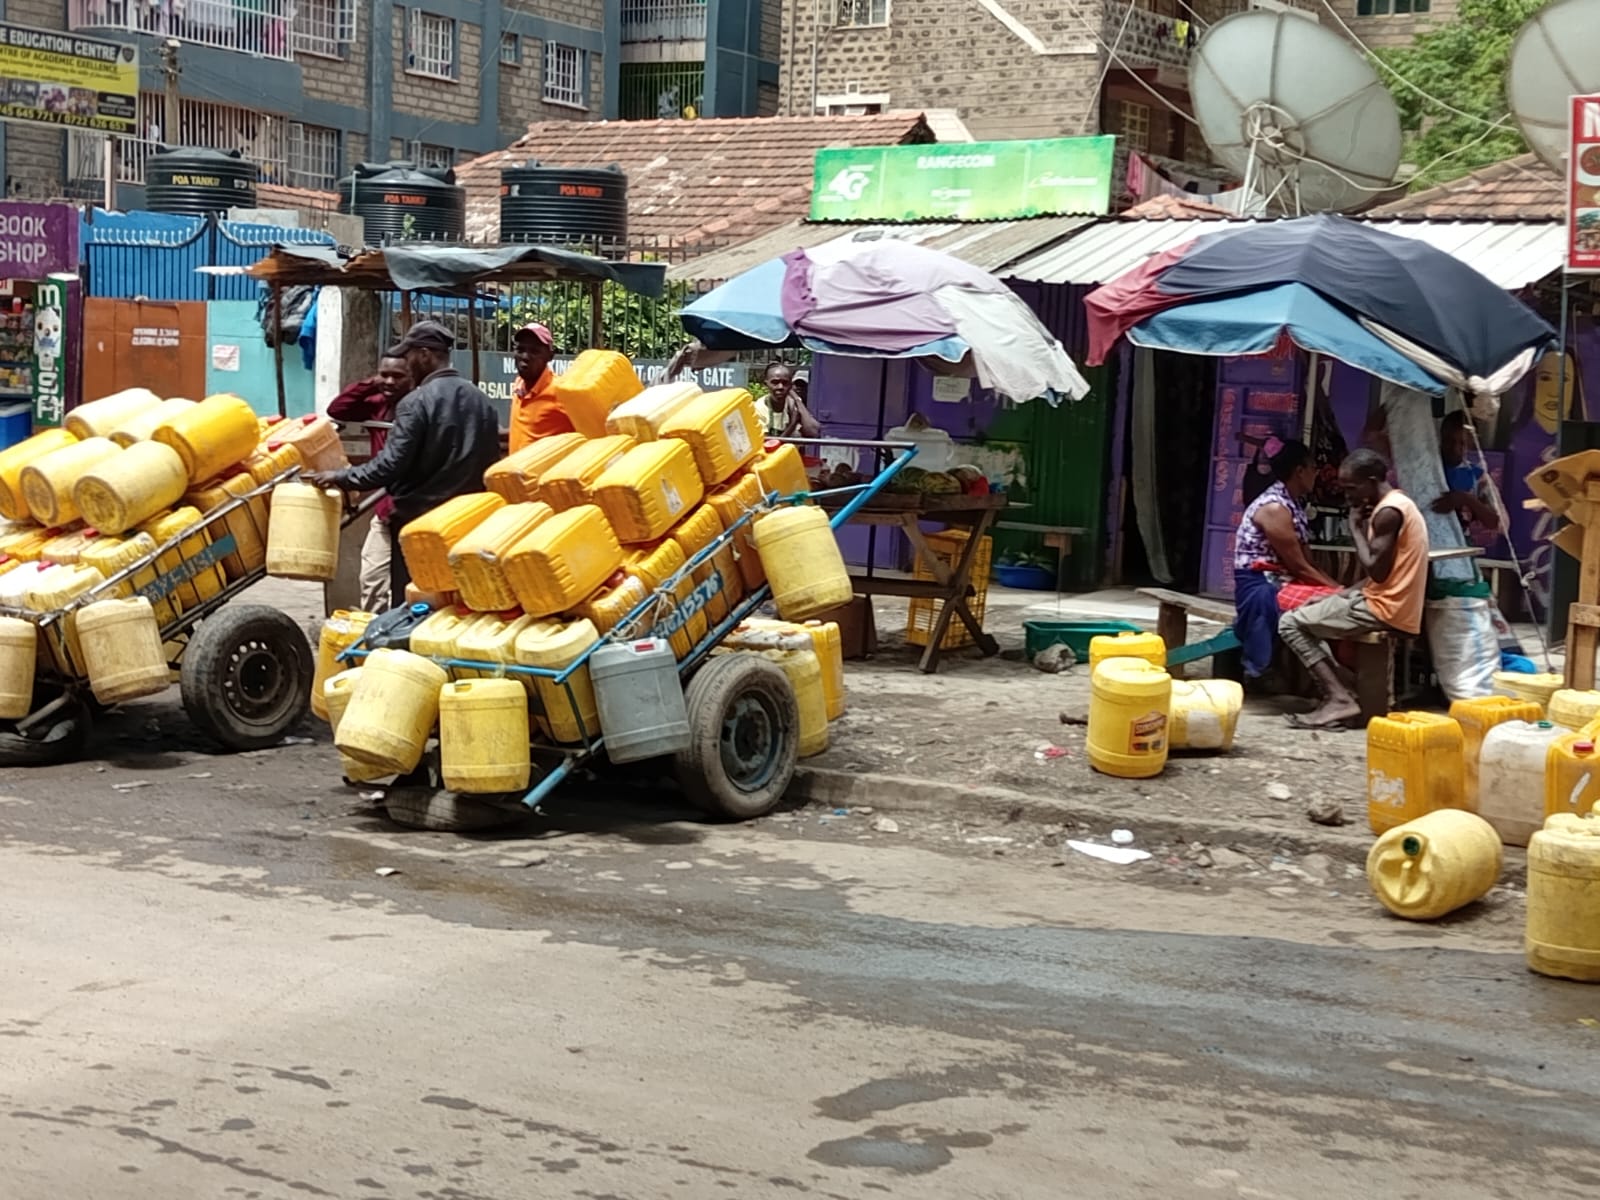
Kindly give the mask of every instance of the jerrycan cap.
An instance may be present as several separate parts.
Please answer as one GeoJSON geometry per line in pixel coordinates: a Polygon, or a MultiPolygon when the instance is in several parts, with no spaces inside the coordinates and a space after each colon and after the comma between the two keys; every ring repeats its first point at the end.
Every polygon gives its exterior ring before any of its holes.
{"type": "Polygon", "coordinates": [[[1593,754],[1595,749],[1594,741],[1586,739],[1575,742],[1572,748],[1575,754],[1584,755],[1593,754]]]}
{"type": "Polygon", "coordinates": [[[1541,720],[1536,723],[1536,728],[1543,730],[1549,729],[1554,727],[1553,722],[1546,720],[1541,720]]]}
{"type": "Polygon", "coordinates": [[[1415,857],[1421,854],[1423,847],[1421,839],[1414,835],[1407,835],[1402,842],[1402,850],[1408,857],[1415,857]]]}

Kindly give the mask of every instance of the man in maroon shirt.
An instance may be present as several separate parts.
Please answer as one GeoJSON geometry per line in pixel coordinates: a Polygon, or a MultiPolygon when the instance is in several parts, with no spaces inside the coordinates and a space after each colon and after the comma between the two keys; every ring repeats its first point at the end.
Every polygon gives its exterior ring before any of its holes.
{"type": "MultiPolygon", "coordinates": [[[[349,384],[330,404],[326,415],[340,423],[391,422],[399,400],[416,386],[405,358],[390,351],[380,361],[376,375],[349,384]]],[[[391,541],[389,523],[395,505],[386,494],[378,502],[361,552],[360,603],[365,612],[384,612],[390,607],[390,571],[391,541]]],[[[369,430],[372,457],[376,457],[383,447],[387,431],[375,428],[369,430]]]]}

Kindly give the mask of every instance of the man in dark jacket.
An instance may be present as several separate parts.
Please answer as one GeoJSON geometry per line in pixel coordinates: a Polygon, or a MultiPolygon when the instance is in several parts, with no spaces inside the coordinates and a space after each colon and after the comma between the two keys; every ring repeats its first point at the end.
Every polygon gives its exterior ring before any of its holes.
{"type": "Polygon", "coordinates": [[[483,472],[500,457],[498,416],[489,398],[450,367],[453,333],[437,322],[424,320],[414,324],[393,351],[405,357],[419,385],[401,400],[395,410],[393,426],[380,453],[366,464],[338,471],[314,473],[307,478],[315,485],[362,493],[384,487],[395,504],[391,520],[391,605],[401,606],[410,577],[397,542],[404,525],[455,496],[483,490],[483,472]]]}

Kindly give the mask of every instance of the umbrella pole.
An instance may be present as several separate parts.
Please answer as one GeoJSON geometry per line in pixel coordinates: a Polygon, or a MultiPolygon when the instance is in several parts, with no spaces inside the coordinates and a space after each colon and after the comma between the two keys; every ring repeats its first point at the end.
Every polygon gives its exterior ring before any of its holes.
{"type": "MultiPolygon", "coordinates": [[[[878,400],[878,409],[876,425],[876,440],[883,441],[885,432],[888,360],[880,358],[880,382],[878,400]]],[[[875,571],[877,526],[873,525],[868,528],[868,550],[866,572],[868,578],[872,578],[875,571]]]]}

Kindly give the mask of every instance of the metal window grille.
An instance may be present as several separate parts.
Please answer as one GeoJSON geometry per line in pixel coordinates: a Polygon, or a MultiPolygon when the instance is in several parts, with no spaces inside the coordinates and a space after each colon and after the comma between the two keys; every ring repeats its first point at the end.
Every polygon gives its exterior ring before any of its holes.
{"type": "Polygon", "coordinates": [[[703,107],[705,65],[690,63],[623,63],[620,72],[619,117],[632,120],[690,118],[699,114],[703,107]]]}
{"type": "Polygon", "coordinates": [[[889,0],[838,0],[836,24],[840,26],[857,27],[884,25],[889,22],[889,0]]]}
{"type": "Polygon", "coordinates": [[[1128,148],[1147,152],[1150,148],[1150,109],[1145,105],[1123,101],[1119,103],[1119,114],[1118,133],[1128,148]]]}
{"type": "MultiPolygon", "coordinates": [[[[161,145],[208,148],[226,151],[236,150],[258,165],[262,182],[283,183],[287,176],[287,121],[281,116],[218,103],[181,98],[179,108],[180,128],[175,133],[163,128],[165,101],[162,93],[144,92],[139,96],[139,125],[144,137],[119,139],[117,179],[122,183],[143,184],[147,156],[161,145]]],[[[104,136],[72,130],[68,139],[68,169],[73,182],[104,179],[104,136]]]]}
{"type": "Polygon", "coordinates": [[[346,47],[356,40],[356,13],[354,0],[295,0],[294,10],[293,43],[295,51],[324,57],[343,58],[346,47]]]}
{"type": "Polygon", "coordinates": [[[454,165],[454,150],[449,146],[413,141],[409,147],[409,157],[418,167],[431,169],[448,168],[454,165]]]}
{"type": "Polygon", "coordinates": [[[448,80],[455,77],[455,23],[453,19],[411,8],[409,12],[408,27],[407,70],[415,73],[448,80]]]}
{"type": "Polygon", "coordinates": [[[288,128],[287,181],[290,186],[311,190],[326,191],[336,189],[340,173],[340,136],[338,130],[291,121],[288,128]]]}
{"type": "Polygon", "coordinates": [[[576,47],[554,42],[546,42],[544,55],[543,99],[548,102],[578,107],[584,107],[583,68],[583,53],[576,47]]]}
{"type": "Polygon", "coordinates": [[[259,56],[286,60],[292,58],[291,33],[294,5],[304,0],[69,0],[67,15],[70,30],[112,29],[178,40],[259,56]]]}
{"type": "Polygon", "coordinates": [[[621,0],[620,24],[622,43],[705,40],[707,16],[707,0],[621,0]]]}
{"type": "Polygon", "coordinates": [[[499,50],[499,60],[502,65],[515,66],[521,66],[521,46],[519,34],[511,32],[502,32],[499,50]]]}

